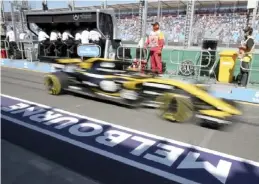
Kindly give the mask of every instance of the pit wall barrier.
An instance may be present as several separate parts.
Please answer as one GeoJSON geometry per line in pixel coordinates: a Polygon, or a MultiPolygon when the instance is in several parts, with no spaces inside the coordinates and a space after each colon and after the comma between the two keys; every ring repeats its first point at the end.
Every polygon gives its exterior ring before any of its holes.
{"type": "Polygon", "coordinates": [[[24,60],[19,60],[5,59],[1,59],[1,66],[4,66],[19,69],[25,69],[37,72],[44,72],[42,73],[55,72],[56,70],[55,66],[54,64],[39,62],[31,62],[24,60]]]}
{"type": "MultiPolygon", "coordinates": [[[[162,61],[167,63],[167,70],[169,71],[173,71],[170,73],[175,73],[179,71],[179,66],[182,62],[187,61],[191,61],[195,64],[197,64],[198,65],[194,66],[196,69],[200,69],[199,63],[200,65],[201,49],[195,47],[187,49],[178,48],[174,47],[165,47],[162,52],[162,61]]],[[[248,87],[250,88],[259,87],[259,50],[256,50],[253,55],[252,63],[249,70],[250,74],[248,83],[248,87]]],[[[219,61],[219,56],[221,52],[226,50],[231,51],[236,51],[237,53],[237,49],[233,48],[219,48],[216,52],[216,61],[219,61]]],[[[236,65],[234,71],[234,77],[238,75],[240,71],[240,64],[241,64],[239,59],[236,60],[236,65]]],[[[136,53],[135,49],[131,49],[131,52],[132,58],[135,58],[136,53]]],[[[127,47],[129,46],[124,46],[127,47]]],[[[202,50],[205,51],[207,50],[202,50]]]]}
{"type": "MultiPolygon", "coordinates": [[[[248,88],[234,87],[226,85],[226,86],[222,88],[222,87],[218,89],[217,84],[215,84],[215,85],[210,93],[214,96],[231,100],[240,101],[257,104],[259,104],[259,89],[248,88]]],[[[32,71],[45,73],[58,71],[57,64],[46,63],[40,62],[32,62],[24,60],[1,59],[1,66],[2,66],[19,69],[24,69],[32,71]]]]}

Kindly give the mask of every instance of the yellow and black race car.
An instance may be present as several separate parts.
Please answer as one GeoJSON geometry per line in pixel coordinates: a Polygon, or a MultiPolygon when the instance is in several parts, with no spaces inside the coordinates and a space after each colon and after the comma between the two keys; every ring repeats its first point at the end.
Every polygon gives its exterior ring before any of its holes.
{"type": "Polygon", "coordinates": [[[57,59],[57,63],[61,64],[61,68],[60,71],[48,74],[45,77],[45,85],[49,93],[53,95],[58,95],[67,92],[73,92],[85,95],[113,101],[132,107],[148,106],[157,107],[160,109],[160,114],[162,118],[173,121],[182,122],[186,121],[195,116],[201,119],[222,124],[230,124],[229,118],[237,115],[241,115],[241,113],[235,106],[228,102],[217,98],[211,95],[204,89],[202,85],[194,84],[189,84],[182,81],[162,78],[151,73],[146,73],[144,74],[128,69],[131,63],[126,62],[100,58],[92,58],[87,60],[82,61],[79,59],[57,59]]]}

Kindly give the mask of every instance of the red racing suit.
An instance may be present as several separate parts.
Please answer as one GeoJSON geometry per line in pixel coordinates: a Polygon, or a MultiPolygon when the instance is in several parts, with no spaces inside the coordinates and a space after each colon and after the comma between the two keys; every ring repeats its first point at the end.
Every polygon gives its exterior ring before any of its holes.
{"type": "Polygon", "coordinates": [[[150,53],[151,63],[151,67],[152,71],[158,71],[161,75],[162,71],[162,50],[165,42],[164,35],[160,30],[156,31],[152,31],[148,38],[147,39],[144,47],[145,49],[148,45],[150,48],[150,53]]]}

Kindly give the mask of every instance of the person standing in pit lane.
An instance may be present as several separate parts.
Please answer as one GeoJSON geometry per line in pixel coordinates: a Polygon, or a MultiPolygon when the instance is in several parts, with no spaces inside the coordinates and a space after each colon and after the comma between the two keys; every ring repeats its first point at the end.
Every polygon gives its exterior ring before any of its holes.
{"type": "Polygon", "coordinates": [[[89,40],[92,42],[90,43],[94,43],[98,45],[100,44],[101,35],[98,31],[97,29],[94,29],[90,31],[89,36],[89,40]]]}
{"type": "Polygon", "coordinates": [[[58,46],[62,44],[61,39],[61,33],[55,29],[53,30],[52,31],[50,35],[50,40],[51,44],[50,48],[51,47],[50,51],[53,52],[53,50],[56,55],[57,51],[58,50],[56,50],[58,46]]]}
{"type": "Polygon", "coordinates": [[[75,41],[77,44],[81,43],[81,35],[82,31],[80,30],[78,30],[75,35],[75,41]]]}
{"type": "Polygon", "coordinates": [[[47,35],[45,31],[41,29],[40,28],[38,35],[38,41],[44,44],[45,43],[48,41],[46,40],[50,38],[49,35],[47,35]]]}
{"type": "Polygon", "coordinates": [[[61,34],[56,30],[53,30],[50,35],[50,40],[51,42],[55,42],[58,41],[59,38],[61,38],[61,34]]]}
{"type": "Polygon", "coordinates": [[[90,33],[88,28],[87,28],[82,32],[81,37],[81,43],[84,44],[89,44],[89,35],[90,33]]]}
{"type": "Polygon", "coordinates": [[[11,42],[15,42],[15,36],[14,31],[12,27],[9,28],[11,29],[7,32],[6,36],[6,40],[8,40],[11,44],[11,42]]]}
{"type": "Polygon", "coordinates": [[[6,38],[5,40],[9,42],[9,48],[10,46],[8,53],[8,55],[11,57],[9,58],[13,58],[15,54],[17,47],[15,40],[15,36],[14,31],[12,27],[10,27],[10,29],[6,34],[6,38]]]}
{"type": "Polygon", "coordinates": [[[49,44],[49,40],[48,39],[50,38],[49,35],[47,35],[45,31],[43,29],[39,29],[38,36],[38,40],[40,44],[39,51],[40,53],[39,54],[40,56],[42,52],[43,54],[44,47],[41,45],[44,45],[49,44]]]}
{"type": "Polygon", "coordinates": [[[243,30],[244,32],[245,37],[243,41],[241,43],[241,47],[239,47],[239,57],[241,62],[240,73],[240,77],[238,81],[239,85],[240,85],[243,87],[245,87],[247,85],[249,73],[249,70],[251,63],[253,55],[255,44],[254,38],[252,36],[253,32],[253,28],[249,26],[243,30]]]}
{"type": "Polygon", "coordinates": [[[147,41],[145,43],[144,48],[150,47],[151,67],[152,71],[157,72],[160,74],[162,74],[162,50],[164,46],[164,34],[160,31],[159,24],[160,23],[156,22],[152,24],[153,26],[153,30],[148,37],[147,41]]]}
{"type": "Polygon", "coordinates": [[[70,39],[74,39],[74,37],[70,34],[71,33],[67,30],[63,32],[62,37],[62,41],[68,41],[70,39]]]}

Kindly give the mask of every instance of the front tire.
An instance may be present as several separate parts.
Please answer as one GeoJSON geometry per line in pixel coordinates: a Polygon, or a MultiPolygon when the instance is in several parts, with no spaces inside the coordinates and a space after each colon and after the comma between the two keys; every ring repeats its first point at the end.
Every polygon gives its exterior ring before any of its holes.
{"type": "Polygon", "coordinates": [[[65,93],[64,89],[68,87],[68,76],[66,74],[59,72],[55,73],[49,74],[44,77],[44,84],[49,94],[54,95],[60,95],[65,93]]]}
{"type": "Polygon", "coordinates": [[[157,101],[161,104],[159,110],[159,115],[164,119],[177,122],[185,122],[192,118],[193,116],[193,111],[194,109],[193,104],[190,98],[183,96],[182,96],[175,94],[167,93],[157,98],[157,101]]]}

